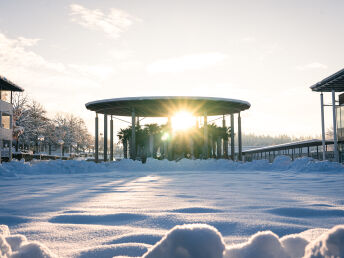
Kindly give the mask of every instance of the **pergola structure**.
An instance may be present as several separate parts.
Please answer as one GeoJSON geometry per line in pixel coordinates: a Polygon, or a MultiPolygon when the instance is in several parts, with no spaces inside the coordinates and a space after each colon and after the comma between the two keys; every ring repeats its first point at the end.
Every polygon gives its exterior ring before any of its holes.
{"type": "Polygon", "coordinates": [[[344,69],[339,71],[317,83],[310,87],[312,91],[321,92],[320,96],[321,112],[322,137],[323,156],[323,160],[326,160],[325,153],[325,134],[324,111],[324,106],[323,96],[323,92],[331,92],[332,96],[332,102],[333,124],[333,133],[334,151],[334,155],[335,161],[339,161],[338,139],[337,136],[337,122],[336,107],[336,103],[335,92],[344,92],[344,69]]]}
{"type": "Polygon", "coordinates": [[[204,116],[204,145],[208,144],[207,119],[208,116],[223,115],[223,127],[226,127],[224,116],[230,114],[231,118],[231,126],[232,130],[231,139],[231,157],[234,161],[234,114],[238,114],[238,139],[239,151],[238,159],[242,160],[241,120],[240,112],[249,108],[251,104],[245,101],[225,98],[201,97],[173,96],[156,96],[152,97],[138,97],[120,98],[97,100],[86,104],[86,108],[96,112],[95,123],[95,161],[99,162],[99,139],[98,114],[104,114],[104,161],[108,161],[107,154],[107,145],[108,135],[107,128],[108,116],[111,115],[110,126],[110,160],[113,160],[113,116],[131,116],[132,120],[132,127],[130,147],[131,152],[130,157],[136,159],[135,140],[135,125],[136,117],[168,117],[168,124],[170,125],[173,114],[179,110],[188,110],[195,116],[204,116]]]}

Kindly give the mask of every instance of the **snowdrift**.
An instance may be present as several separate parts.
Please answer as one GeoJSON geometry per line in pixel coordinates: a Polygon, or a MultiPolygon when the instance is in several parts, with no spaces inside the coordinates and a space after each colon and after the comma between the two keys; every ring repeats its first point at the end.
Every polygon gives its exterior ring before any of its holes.
{"type": "MultiPolygon", "coordinates": [[[[233,246],[225,246],[224,241],[220,233],[213,227],[202,224],[193,224],[189,225],[177,226],[172,229],[158,242],[145,253],[141,258],[244,258],[315,258],[344,257],[344,225],[339,225],[329,230],[310,243],[305,239],[298,235],[291,235],[280,238],[275,234],[270,231],[259,232],[255,234],[245,243],[233,246]]],[[[9,258],[29,258],[33,257],[40,258],[51,258],[56,256],[51,252],[41,243],[28,241],[24,235],[11,235],[6,225],[0,225],[0,257],[9,258]]],[[[116,249],[109,249],[102,253],[103,255],[110,256],[116,255],[116,249]]],[[[120,246],[124,249],[130,249],[131,246],[120,246]]],[[[80,254],[84,257],[87,256],[80,254]]]]}
{"type": "Polygon", "coordinates": [[[139,161],[135,161],[126,159],[116,162],[97,163],[77,160],[59,160],[26,162],[22,161],[16,161],[0,164],[0,176],[6,176],[10,177],[19,174],[60,174],[83,173],[91,173],[117,171],[133,171],[137,172],[144,171],[154,172],[173,171],[217,171],[221,170],[226,171],[250,171],[254,170],[263,171],[285,171],[287,170],[299,172],[329,172],[333,173],[340,172],[344,172],[344,165],[334,162],[320,161],[305,157],[291,161],[290,157],[286,156],[277,156],[272,164],[265,160],[258,160],[250,162],[234,162],[230,160],[221,159],[195,160],[183,159],[179,161],[175,161],[148,159],[144,165],[139,161]]]}
{"type": "Polygon", "coordinates": [[[25,236],[21,235],[11,235],[9,230],[6,225],[0,225],[0,257],[3,258],[34,258],[32,257],[39,258],[54,258],[56,257],[47,247],[40,243],[35,241],[28,241],[25,236]]]}

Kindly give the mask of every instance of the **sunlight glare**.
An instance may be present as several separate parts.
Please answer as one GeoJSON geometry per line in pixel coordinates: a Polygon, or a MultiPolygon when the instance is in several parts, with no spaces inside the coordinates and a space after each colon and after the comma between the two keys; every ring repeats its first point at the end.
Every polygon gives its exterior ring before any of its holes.
{"type": "Polygon", "coordinates": [[[195,126],[196,120],[196,119],[190,112],[184,111],[178,111],[172,118],[172,127],[173,131],[187,130],[188,129],[194,126],[195,126]]]}

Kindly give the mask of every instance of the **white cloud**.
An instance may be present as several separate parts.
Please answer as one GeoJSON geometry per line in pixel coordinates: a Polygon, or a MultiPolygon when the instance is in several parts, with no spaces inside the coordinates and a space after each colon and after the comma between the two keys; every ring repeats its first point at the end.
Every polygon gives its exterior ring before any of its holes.
{"type": "Polygon", "coordinates": [[[59,77],[59,80],[66,81],[70,80],[74,82],[78,80],[75,79],[85,80],[85,77],[91,79],[97,80],[106,78],[115,72],[114,67],[105,65],[66,64],[59,62],[52,62],[45,59],[45,58],[31,50],[29,48],[37,44],[38,39],[31,39],[20,37],[15,39],[11,39],[0,33],[0,53],[1,73],[6,77],[10,77],[11,74],[17,74],[22,78],[27,77],[31,81],[34,77],[37,83],[42,80],[49,81],[49,78],[59,77]]]}
{"type": "Polygon", "coordinates": [[[84,103],[94,98],[94,92],[105,87],[107,79],[123,66],[121,63],[115,65],[93,64],[95,65],[83,64],[68,64],[60,62],[52,62],[31,49],[39,40],[35,40],[20,38],[9,38],[5,35],[0,33],[0,59],[1,69],[0,74],[22,87],[33,98],[38,101],[46,108],[49,113],[65,111],[68,112],[78,112],[78,115],[85,116],[80,111],[84,109],[84,103]],[[77,100],[74,96],[78,96],[77,100]]]}
{"type": "Polygon", "coordinates": [[[70,10],[71,10],[70,14],[72,17],[72,21],[77,23],[82,26],[89,29],[98,30],[102,31],[112,38],[118,38],[122,32],[126,31],[132,24],[134,22],[140,20],[130,15],[124,11],[119,9],[111,8],[109,13],[107,15],[98,9],[91,10],[77,4],[70,4],[70,10]]]}
{"type": "Polygon", "coordinates": [[[100,79],[104,79],[106,78],[115,72],[113,68],[114,67],[103,65],[85,65],[69,64],[68,67],[84,76],[89,76],[94,77],[100,79]]]}
{"type": "Polygon", "coordinates": [[[301,71],[315,69],[327,69],[327,66],[321,63],[317,62],[313,62],[308,64],[296,66],[296,69],[301,71]]]}
{"type": "Polygon", "coordinates": [[[247,36],[240,39],[242,40],[240,41],[250,43],[252,42],[256,42],[257,39],[255,37],[251,36],[247,36]]]}
{"type": "Polygon", "coordinates": [[[173,58],[170,59],[158,60],[152,63],[147,66],[147,71],[150,73],[174,73],[183,72],[189,70],[198,70],[203,69],[207,67],[216,65],[227,58],[225,54],[217,52],[213,52],[211,53],[203,53],[173,58]]]}
{"type": "Polygon", "coordinates": [[[63,72],[65,68],[63,64],[54,62],[48,62],[41,56],[32,51],[31,51],[26,48],[36,45],[39,39],[29,39],[21,37],[14,39],[7,38],[5,35],[0,33],[0,59],[2,66],[2,72],[10,68],[17,69],[20,67],[24,67],[28,69],[47,69],[59,72],[63,72]]]}

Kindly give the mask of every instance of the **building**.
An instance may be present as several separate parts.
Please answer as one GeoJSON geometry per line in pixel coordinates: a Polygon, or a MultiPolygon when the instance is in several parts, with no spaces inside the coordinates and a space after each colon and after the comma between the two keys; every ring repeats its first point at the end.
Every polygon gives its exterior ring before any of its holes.
{"type": "Polygon", "coordinates": [[[344,108],[344,98],[343,94],[339,95],[339,101],[336,100],[336,93],[344,92],[344,68],[310,87],[312,91],[320,92],[321,117],[323,157],[324,161],[327,157],[325,157],[326,152],[325,149],[325,133],[324,110],[325,106],[332,106],[333,130],[333,139],[334,145],[333,150],[334,156],[334,160],[342,162],[344,159],[343,153],[344,154],[343,136],[344,124],[343,114],[344,108]],[[323,93],[327,93],[325,92],[331,93],[332,99],[331,105],[324,104],[323,97],[323,93]]]}
{"type": "Polygon", "coordinates": [[[11,160],[12,158],[12,152],[13,128],[13,92],[22,92],[23,90],[22,88],[16,85],[4,77],[0,77],[0,155],[1,159],[5,158],[11,160]]]}

